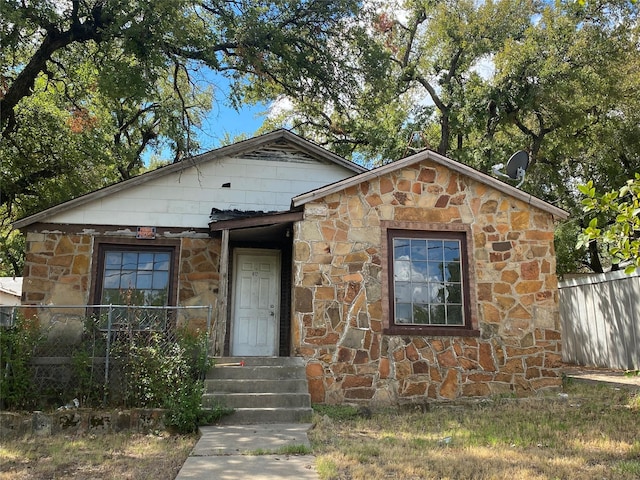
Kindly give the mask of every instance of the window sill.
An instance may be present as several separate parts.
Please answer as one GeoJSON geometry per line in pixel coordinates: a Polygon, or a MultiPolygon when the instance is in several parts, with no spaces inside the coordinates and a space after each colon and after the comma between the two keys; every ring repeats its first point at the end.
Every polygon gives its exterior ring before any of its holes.
{"type": "Polygon", "coordinates": [[[480,330],[475,330],[464,327],[436,327],[414,326],[401,326],[395,325],[388,328],[383,328],[383,334],[388,335],[401,335],[424,336],[439,336],[462,337],[480,337],[480,330]]]}

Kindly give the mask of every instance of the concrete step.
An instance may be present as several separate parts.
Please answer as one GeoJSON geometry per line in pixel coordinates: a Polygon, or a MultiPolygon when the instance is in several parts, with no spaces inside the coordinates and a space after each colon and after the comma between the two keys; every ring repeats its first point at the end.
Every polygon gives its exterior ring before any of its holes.
{"type": "Polygon", "coordinates": [[[308,393],[308,383],[306,378],[286,379],[277,381],[260,379],[247,379],[243,380],[235,379],[224,379],[210,378],[205,381],[205,393],[209,394],[224,393],[308,393]]]}
{"type": "Polygon", "coordinates": [[[306,376],[306,369],[302,366],[298,367],[284,366],[254,366],[232,367],[214,367],[207,373],[206,379],[223,379],[246,380],[277,380],[298,379],[306,376]]]}
{"type": "Polygon", "coordinates": [[[310,407],[310,395],[307,393],[217,393],[213,394],[204,394],[202,400],[202,404],[204,408],[208,408],[217,404],[225,407],[237,409],[240,408],[285,408],[289,409],[294,408],[310,407]]]}
{"type": "Polygon", "coordinates": [[[223,417],[218,424],[228,425],[239,424],[261,424],[284,423],[310,423],[312,415],[312,408],[238,408],[231,414],[223,417]]]}
{"type": "Polygon", "coordinates": [[[303,358],[299,357],[212,357],[212,359],[216,365],[233,364],[243,362],[245,366],[305,366],[305,362],[303,358]]]}
{"type": "Polygon", "coordinates": [[[272,423],[287,423],[310,422],[312,412],[304,359],[297,357],[219,357],[214,359],[215,364],[208,373],[205,382],[205,393],[202,398],[203,407],[208,408],[218,405],[234,409],[234,413],[223,418],[219,423],[228,424],[272,423]]]}

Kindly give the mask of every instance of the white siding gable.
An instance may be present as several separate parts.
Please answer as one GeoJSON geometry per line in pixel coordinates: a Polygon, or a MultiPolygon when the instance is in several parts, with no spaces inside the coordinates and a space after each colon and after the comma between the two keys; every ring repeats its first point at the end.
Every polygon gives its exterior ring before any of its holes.
{"type": "Polygon", "coordinates": [[[186,160],[183,169],[136,184],[105,196],[88,201],[69,209],[53,214],[47,219],[48,223],[99,225],[182,227],[187,228],[207,228],[212,207],[222,210],[261,211],[283,211],[289,209],[293,197],[328,184],[353,176],[354,172],[341,165],[316,159],[302,152],[264,149],[231,157],[224,157],[190,166],[186,160]]]}

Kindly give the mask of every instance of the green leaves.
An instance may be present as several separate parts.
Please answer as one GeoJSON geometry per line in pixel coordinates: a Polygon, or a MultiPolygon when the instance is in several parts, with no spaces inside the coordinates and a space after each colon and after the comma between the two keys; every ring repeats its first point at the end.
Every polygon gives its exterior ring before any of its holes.
{"type": "Polygon", "coordinates": [[[36,406],[36,400],[33,394],[33,375],[30,363],[36,346],[44,340],[37,327],[37,319],[26,319],[20,315],[13,326],[0,328],[0,408],[29,409],[36,406]]]}
{"type": "Polygon", "coordinates": [[[342,49],[343,39],[351,33],[359,3],[354,0],[237,0],[109,0],[20,2],[3,0],[0,21],[0,177],[0,229],[13,220],[139,173],[148,154],[163,155],[175,163],[200,150],[196,138],[201,121],[215,100],[237,106],[246,102],[267,101],[285,93],[295,97],[320,96],[336,102],[355,80],[352,68],[342,49]],[[224,98],[216,98],[217,86],[206,84],[212,72],[229,77],[232,91],[224,98]]]}
{"type": "Polygon", "coordinates": [[[582,201],[584,211],[595,215],[590,221],[588,225],[578,237],[577,249],[587,244],[591,241],[598,240],[605,246],[610,256],[612,264],[616,265],[626,263],[624,270],[627,273],[631,273],[640,268],[640,174],[636,173],[634,178],[627,181],[620,189],[597,195],[592,181],[578,187],[581,193],[586,196],[582,201]]]}
{"type": "MultiPolygon", "coordinates": [[[[368,158],[371,165],[397,160],[421,148],[436,150],[487,173],[493,165],[505,162],[514,151],[526,149],[532,161],[522,189],[570,212],[576,224],[568,227],[557,238],[556,251],[564,254],[558,261],[558,273],[584,269],[601,270],[597,246],[583,239],[580,250],[574,252],[580,224],[587,225],[594,215],[583,210],[583,199],[595,197],[596,191],[615,191],[620,197],[624,180],[640,170],[640,81],[640,53],[636,45],[639,21],[638,5],[627,1],[585,2],[533,2],[525,0],[430,2],[407,0],[398,9],[396,2],[384,1],[376,11],[361,14],[360,21],[365,26],[344,45],[361,80],[340,97],[342,104],[322,96],[292,97],[293,108],[264,127],[288,126],[341,154],[356,159],[368,158]],[[588,179],[593,180],[587,190],[578,190],[577,185],[588,179]],[[359,62],[356,57],[359,52],[368,52],[361,57],[375,60],[359,62]]],[[[599,218],[598,228],[603,229],[605,218],[599,218]]]]}
{"type": "MultiPolygon", "coordinates": [[[[587,196],[591,199],[595,197],[595,189],[593,186],[593,181],[589,180],[586,184],[582,185],[578,185],[578,189],[582,194],[587,196]]],[[[584,201],[583,199],[583,204],[587,201],[590,199],[585,199],[584,201]]]]}

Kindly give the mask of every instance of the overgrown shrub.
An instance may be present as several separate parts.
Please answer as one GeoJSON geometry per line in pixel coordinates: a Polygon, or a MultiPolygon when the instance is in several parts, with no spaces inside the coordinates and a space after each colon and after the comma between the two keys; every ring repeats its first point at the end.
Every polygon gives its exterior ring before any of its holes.
{"type": "Polygon", "coordinates": [[[0,329],[0,407],[15,409],[58,407],[61,401],[80,405],[84,407],[117,406],[136,408],[163,408],[167,410],[165,425],[179,432],[194,432],[199,424],[211,423],[227,412],[223,408],[203,409],[201,405],[206,373],[212,365],[207,353],[207,334],[186,329],[136,330],[131,329],[107,331],[101,328],[98,319],[89,316],[85,322],[81,339],[74,347],[64,382],[48,382],[46,388],[56,390],[55,395],[48,395],[48,405],[42,404],[44,390],[36,388],[34,381],[37,370],[30,363],[37,346],[47,336],[39,330],[37,321],[19,320],[14,326],[0,329]],[[50,399],[56,397],[52,405],[50,399]]]}
{"type": "Polygon", "coordinates": [[[33,393],[33,375],[29,363],[36,347],[42,340],[36,319],[26,319],[19,316],[12,327],[0,327],[0,409],[28,409],[35,405],[35,399],[33,393]]]}
{"type": "Polygon", "coordinates": [[[187,433],[196,432],[198,425],[204,425],[213,423],[221,418],[225,414],[231,413],[231,410],[219,406],[209,409],[203,409],[201,405],[202,397],[204,392],[203,381],[201,380],[191,383],[184,382],[170,395],[167,398],[164,406],[167,410],[165,417],[165,423],[167,427],[174,430],[179,433],[187,433]]]}
{"type": "Polygon", "coordinates": [[[72,392],[65,392],[68,397],[77,399],[81,407],[95,407],[104,403],[105,393],[104,362],[95,361],[95,357],[103,357],[106,353],[106,334],[99,327],[100,319],[92,315],[85,319],[81,343],[77,345],[71,357],[72,376],[75,380],[72,392]]]}
{"type": "Polygon", "coordinates": [[[124,383],[123,387],[125,404],[130,407],[167,408],[166,422],[167,426],[183,433],[195,431],[198,425],[216,420],[225,413],[223,409],[204,410],[201,405],[205,376],[212,363],[207,354],[207,338],[204,333],[178,330],[173,340],[168,340],[163,332],[134,332],[119,341],[112,350],[114,362],[120,363],[124,383]]]}
{"type": "Polygon", "coordinates": [[[78,400],[80,406],[85,407],[98,406],[103,402],[104,394],[104,375],[100,376],[95,366],[92,353],[83,348],[79,348],[74,353],[71,359],[71,365],[73,376],[76,381],[74,390],[72,394],[66,396],[72,396],[78,400]]]}

